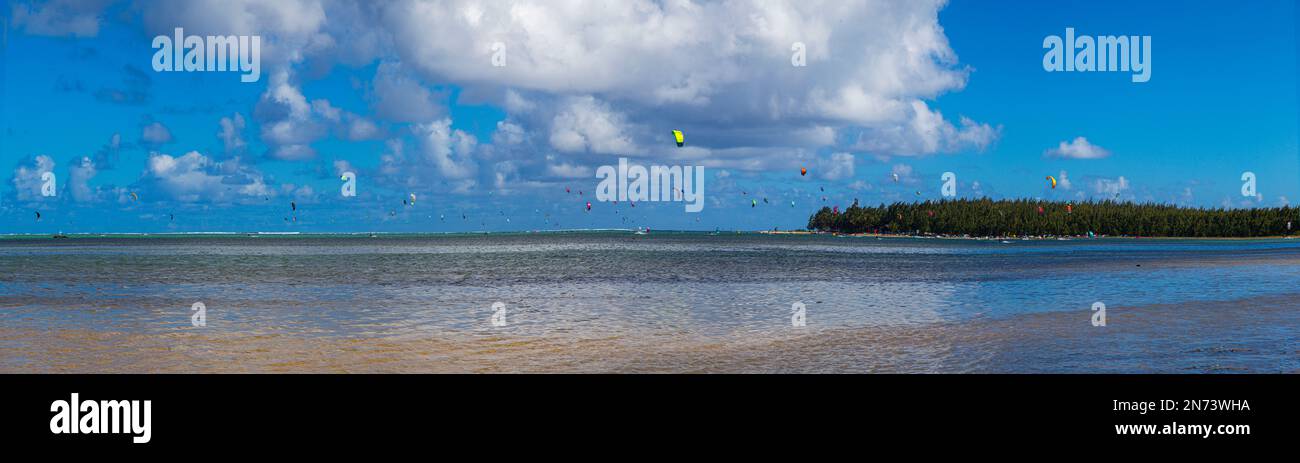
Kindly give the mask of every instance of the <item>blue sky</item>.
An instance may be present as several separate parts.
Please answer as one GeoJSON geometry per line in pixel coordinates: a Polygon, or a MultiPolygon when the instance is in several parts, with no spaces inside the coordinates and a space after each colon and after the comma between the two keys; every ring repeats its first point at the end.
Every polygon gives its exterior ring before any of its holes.
{"type": "Polygon", "coordinates": [[[723,229],[800,228],[820,205],[940,199],[941,173],[957,173],[957,196],[1073,200],[1116,198],[1207,207],[1272,207],[1300,199],[1300,111],[1297,104],[1297,13],[1293,2],[1084,2],[866,1],[752,4],[709,2],[360,2],[305,0],[274,2],[50,2],[13,2],[4,14],[5,30],[0,88],[0,233],[262,231],[450,231],[594,228],[723,229]],[[679,202],[614,204],[595,201],[596,167],[616,164],[620,156],[643,165],[706,165],[705,210],[692,215],[679,202]],[[258,35],[263,40],[260,80],[246,84],[231,72],[155,72],[151,40],[178,27],[199,35],[258,35]],[[1080,35],[1151,35],[1151,80],[1135,84],[1125,72],[1045,72],[1043,37],[1064,34],[1070,26],[1080,35]],[[356,172],[358,196],[342,197],[339,173],[356,172]],[[1258,197],[1244,198],[1240,176],[1247,171],[1256,173],[1258,197]],[[58,194],[41,196],[41,173],[54,172],[58,194]],[[793,43],[805,45],[807,67],[790,66],[793,43]],[[493,43],[504,45],[506,66],[492,67],[493,43]],[[673,146],[672,129],[686,132],[687,147],[673,146]],[[1047,174],[1063,179],[1055,190],[1046,187],[1047,174]]]}

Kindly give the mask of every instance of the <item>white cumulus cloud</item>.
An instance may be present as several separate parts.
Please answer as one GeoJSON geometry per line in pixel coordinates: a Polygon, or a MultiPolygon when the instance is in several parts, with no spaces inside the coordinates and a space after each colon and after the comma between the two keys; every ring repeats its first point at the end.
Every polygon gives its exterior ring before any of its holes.
{"type": "Polygon", "coordinates": [[[1048,157],[1058,158],[1079,159],[1099,159],[1107,157],[1111,154],[1108,150],[1092,144],[1084,137],[1080,136],[1069,142],[1065,141],[1060,142],[1058,147],[1046,150],[1044,154],[1048,157]]]}
{"type": "Polygon", "coordinates": [[[1103,178],[1094,180],[1093,187],[1093,191],[1098,194],[1110,199],[1117,197],[1130,188],[1129,181],[1123,176],[1113,179],[1103,178]]]}
{"type": "Polygon", "coordinates": [[[147,144],[156,145],[167,143],[173,140],[170,130],[163,124],[155,121],[146,125],[142,128],[141,141],[147,144]]]}
{"type": "MultiPolygon", "coordinates": [[[[26,159],[15,168],[11,181],[15,189],[15,198],[19,201],[29,201],[43,198],[41,191],[44,181],[41,177],[47,172],[53,172],[55,165],[54,159],[47,155],[38,155],[33,158],[26,159]]],[[[57,187],[57,177],[55,177],[57,187]]]]}
{"type": "Polygon", "coordinates": [[[218,163],[196,151],[192,151],[180,156],[157,153],[151,153],[141,183],[151,188],[151,196],[160,193],[182,202],[227,202],[244,197],[252,198],[269,195],[273,193],[261,174],[240,164],[237,159],[218,163]]]}
{"type": "Polygon", "coordinates": [[[451,129],[451,119],[445,118],[426,124],[419,125],[413,128],[421,140],[421,147],[426,160],[431,161],[444,177],[451,179],[467,179],[472,177],[477,171],[473,156],[477,143],[476,137],[458,129],[451,129]]]}
{"type": "Polygon", "coordinates": [[[234,153],[243,150],[247,143],[243,138],[242,133],[246,126],[246,122],[244,118],[241,114],[236,112],[232,117],[222,117],[219,122],[220,130],[217,135],[222,141],[225,149],[227,153],[234,153]]]}

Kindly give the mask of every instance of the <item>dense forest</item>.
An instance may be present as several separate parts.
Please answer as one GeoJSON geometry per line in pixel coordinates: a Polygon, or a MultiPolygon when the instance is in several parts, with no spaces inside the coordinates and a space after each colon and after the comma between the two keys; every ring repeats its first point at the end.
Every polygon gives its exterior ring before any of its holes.
{"type": "Polygon", "coordinates": [[[1101,236],[1181,237],[1256,237],[1291,235],[1300,223],[1300,209],[1290,207],[1246,209],[1207,209],[1113,201],[1071,203],[1033,200],[993,200],[985,198],[885,204],[874,207],[862,207],[856,203],[843,211],[825,206],[809,218],[808,230],[841,233],[882,233],[891,234],[997,236],[1085,236],[1091,233],[1101,236]]]}

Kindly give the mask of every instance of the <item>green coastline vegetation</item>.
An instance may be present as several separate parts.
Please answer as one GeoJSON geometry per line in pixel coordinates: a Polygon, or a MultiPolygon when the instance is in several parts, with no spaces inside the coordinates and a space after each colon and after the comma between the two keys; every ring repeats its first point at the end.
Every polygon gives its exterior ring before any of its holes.
{"type": "Polygon", "coordinates": [[[1173,205],[1107,201],[1064,202],[1022,199],[1014,200],[995,200],[983,198],[883,204],[873,207],[861,207],[857,202],[843,211],[824,206],[810,217],[807,227],[810,231],[850,234],[940,235],[982,237],[1071,236],[1112,236],[1202,238],[1250,238],[1290,236],[1300,224],[1300,209],[1287,206],[1279,208],[1215,209],[1181,207],[1173,205]]]}

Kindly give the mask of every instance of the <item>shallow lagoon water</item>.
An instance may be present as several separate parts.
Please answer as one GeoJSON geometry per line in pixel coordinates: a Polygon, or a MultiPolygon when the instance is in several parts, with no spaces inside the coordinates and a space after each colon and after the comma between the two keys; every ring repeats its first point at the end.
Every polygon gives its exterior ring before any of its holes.
{"type": "Polygon", "coordinates": [[[1296,240],[1144,240],[998,241],[748,234],[587,232],[541,234],[326,236],[80,237],[64,240],[7,237],[0,244],[0,371],[410,371],[889,372],[1296,372],[1300,367],[1300,246],[1296,240]],[[1107,306],[1108,326],[1092,327],[1090,307],[1097,301],[1107,306]],[[192,327],[190,306],[197,301],[207,306],[207,327],[192,327]],[[791,305],[806,305],[807,327],[791,327],[791,305]],[[507,326],[491,325],[494,302],[505,303],[507,326]]]}

